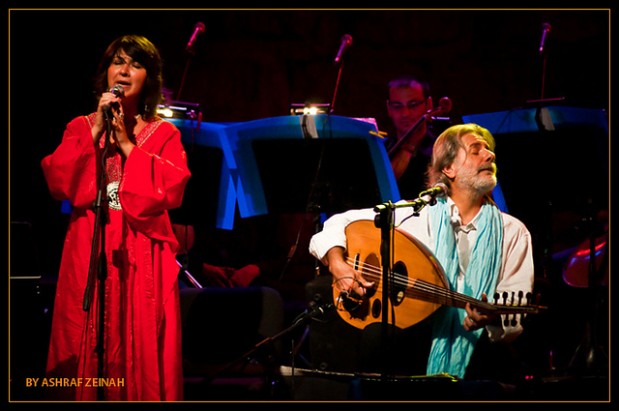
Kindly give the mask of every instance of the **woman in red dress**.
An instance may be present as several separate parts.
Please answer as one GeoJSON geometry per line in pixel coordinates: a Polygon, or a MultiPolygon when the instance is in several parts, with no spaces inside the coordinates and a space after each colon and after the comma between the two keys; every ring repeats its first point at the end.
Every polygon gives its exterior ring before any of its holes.
{"type": "Polygon", "coordinates": [[[182,399],[183,389],[179,290],[177,282],[179,268],[175,259],[178,246],[167,211],[181,205],[185,185],[190,176],[179,130],[157,116],[156,110],[162,94],[162,60],[156,47],[145,37],[129,35],[114,40],[105,51],[95,78],[95,89],[98,99],[96,112],[73,119],[67,126],[61,143],[53,153],[42,160],[42,166],[49,189],[55,199],[71,201],[73,209],[65,240],[56,293],[47,368],[50,397],[70,400],[173,401],[182,399]],[[94,279],[87,310],[83,305],[88,281],[96,213],[93,209],[100,184],[99,175],[103,171],[105,175],[100,228],[104,234],[104,266],[94,271],[106,273],[104,280],[94,279]],[[99,289],[104,291],[101,305],[99,289]]]}

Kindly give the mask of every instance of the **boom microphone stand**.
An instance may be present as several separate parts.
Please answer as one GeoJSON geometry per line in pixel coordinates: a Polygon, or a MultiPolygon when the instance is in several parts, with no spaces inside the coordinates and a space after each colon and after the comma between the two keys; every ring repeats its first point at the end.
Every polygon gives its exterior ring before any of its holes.
{"type": "Polygon", "coordinates": [[[335,105],[336,98],[343,69],[343,56],[346,49],[352,45],[353,37],[349,34],[345,34],[342,38],[340,47],[334,61],[335,64],[338,65],[338,71],[335,85],[330,105],[329,106],[329,114],[333,114],[335,105]]]}
{"type": "Polygon", "coordinates": [[[605,267],[603,261],[597,269],[596,266],[596,234],[595,230],[593,201],[589,199],[590,210],[587,219],[589,227],[589,245],[588,282],[589,298],[592,300],[587,304],[588,310],[585,326],[585,333],[582,339],[570,361],[569,367],[579,372],[583,372],[588,375],[595,376],[600,376],[601,373],[606,373],[608,369],[608,356],[598,342],[598,324],[600,312],[600,304],[608,298],[608,294],[603,298],[602,290],[604,287],[602,279],[605,267]]]}
{"type": "MultiPolygon", "coordinates": [[[[260,351],[273,346],[274,342],[287,335],[301,326],[306,324],[310,321],[316,319],[325,315],[326,311],[334,308],[334,305],[330,303],[324,304],[314,303],[309,305],[309,308],[294,319],[292,325],[271,337],[266,338],[256,344],[249,350],[210,376],[209,380],[213,380],[218,376],[234,368],[237,364],[248,361],[260,351]]],[[[271,385],[273,385],[275,376],[274,365],[271,356],[267,356],[269,362],[266,366],[271,385]]],[[[294,381],[294,367],[292,369],[292,376],[294,381]]],[[[292,364],[294,365],[294,357],[292,364]]],[[[291,354],[294,356],[294,352],[291,354]]]]}
{"type": "MultiPolygon", "coordinates": [[[[107,277],[107,263],[105,251],[105,214],[107,211],[107,199],[103,199],[106,188],[107,175],[105,171],[105,163],[109,147],[109,142],[112,131],[111,123],[112,119],[111,110],[105,110],[106,128],[106,132],[104,136],[105,141],[101,156],[101,162],[97,195],[95,201],[94,206],[95,217],[91,250],[88,276],[86,288],[84,293],[83,306],[84,311],[90,310],[95,278],[99,280],[98,292],[99,314],[98,323],[97,344],[95,348],[98,360],[98,377],[103,378],[104,336],[105,286],[105,281],[107,277]]],[[[98,400],[104,400],[104,391],[103,386],[99,385],[97,389],[97,396],[98,400]]]]}
{"type": "Polygon", "coordinates": [[[446,193],[446,188],[443,184],[439,183],[432,188],[420,193],[418,198],[410,202],[396,203],[388,202],[375,206],[374,210],[377,214],[374,221],[376,227],[381,229],[381,238],[380,249],[382,273],[382,282],[383,286],[382,293],[381,342],[381,352],[383,356],[381,363],[383,365],[382,378],[387,377],[387,373],[390,362],[389,353],[391,352],[389,347],[390,339],[388,334],[389,328],[389,312],[392,308],[389,302],[393,281],[392,269],[393,257],[392,235],[395,226],[394,222],[395,218],[395,208],[412,207],[414,211],[412,216],[418,216],[419,211],[427,205],[432,205],[436,204],[436,196],[441,195],[446,193]]]}
{"type": "Polygon", "coordinates": [[[542,59],[541,85],[540,92],[540,98],[535,100],[528,100],[527,104],[532,105],[537,107],[535,119],[540,131],[553,131],[555,130],[553,122],[549,112],[546,106],[551,103],[562,102],[566,97],[561,97],[549,98],[545,97],[546,78],[548,57],[546,43],[548,36],[551,31],[551,24],[546,22],[542,24],[542,34],[538,51],[542,59]]]}
{"type": "Polygon", "coordinates": [[[205,32],[205,24],[202,22],[197,22],[195,26],[191,36],[186,46],[186,51],[188,55],[183,73],[176,97],[176,100],[180,100],[181,95],[192,59],[195,54],[195,44],[199,35],[205,32]]]}

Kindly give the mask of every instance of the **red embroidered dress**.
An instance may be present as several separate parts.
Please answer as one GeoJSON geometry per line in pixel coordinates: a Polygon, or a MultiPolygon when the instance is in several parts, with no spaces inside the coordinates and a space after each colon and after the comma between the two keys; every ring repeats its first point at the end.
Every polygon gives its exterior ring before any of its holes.
{"type": "Polygon", "coordinates": [[[47,368],[48,377],[68,377],[73,384],[49,389],[51,396],[66,399],[97,400],[97,385],[105,385],[105,400],[182,400],[183,385],[179,293],[177,278],[179,270],[175,257],[178,244],[173,233],[167,210],[180,206],[185,185],[190,176],[179,130],[173,125],[158,118],[148,122],[136,138],[136,146],[126,160],[111,147],[106,161],[108,208],[105,218],[105,253],[107,260],[107,277],[105,282],[104,357],[103,375],[98,374],[98,355],[96,351],[99,314],[98,279],[88,312],[82,308],[89,267],[95,214],[93,208],[98,186],[97,171],[100,166],[99,156],[94,147],[91,132],[94,119],[93,114],[76,118],[68,124],[61,145],[41,162],[48,186],[54,198],[70,200],[73,210],[65,240],[56,293],[47,368]]]}

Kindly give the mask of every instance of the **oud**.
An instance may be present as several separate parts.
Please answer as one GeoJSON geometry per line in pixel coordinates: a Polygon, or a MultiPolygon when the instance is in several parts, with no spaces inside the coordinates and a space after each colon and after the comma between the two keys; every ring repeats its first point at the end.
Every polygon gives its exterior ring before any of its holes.
{"type": "Polygon", "coordinates": [[[400,328],[406,328],[423,320],[443,305],[464,308],[467,303],[482,312],[507,315],[504,319],[505,325],[515,325],[519,318],[527,314],[536,314],[546,307],[530,304],[531,295],[520,292],[504,292],[500,295],[495,295],[495,303],[483,301],[450,290],[443,269],[437,259],[427,247],[413,236],[396,228],[393,239],[394,261],[391,271],[389,301],[385,302],[381,300],[383,285],[380,252],[380,230],[376,228],[373,221],[362,220],[351,223],[346,227],[347,247],[346,260],[356,271],[360,271],[366,280],[374,282],[374,287],[369,289],[363,297],[353,294],[339,291],[337,287],[333,287],[333,295],[338,313],[342,319],[354,327],[362,329],[374,322],[381,322],[383,310],[388,310],[388,322],[400,328]]]}

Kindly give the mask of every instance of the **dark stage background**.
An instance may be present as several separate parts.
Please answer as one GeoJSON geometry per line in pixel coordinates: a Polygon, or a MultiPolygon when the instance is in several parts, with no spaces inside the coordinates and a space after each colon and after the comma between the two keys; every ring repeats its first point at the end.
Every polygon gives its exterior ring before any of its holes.
{"type": "MultiPolygon", "coordinates": [[[[164,80],[174,99],[200,104],[205,122],[234,122],[288,115],[290,103],[331,102],[338,69],[332,62],[345,32],[354,38],[344,57],[344,65],[334,113],[341,116],[377,118],[380,130],[391,131],[385,108],[386,82],[396,75],[411,73],[427,77],[435,100],[448,95],[453,103],[452,118],[455,123],[464,115],[504,111],[524,107],[527,101],[541,98],[542,60],[538,52],[543,22],[553,25],[546,42],[547,64],[544,98],[564,97],[565,106],[608,110],[610,105],[609,76],[610,10],[132,10],[23,10],[9,11],[10,197],[10,221],[29,223],[31,249],[12,250],[11,273],[39,274],[52,285],[58,268],[67,217],[47,191],[39,162],[59,144],[65,125],[76,116],[90,112],[95,106],[90,79],[106,46],[119,35],[132,33],[144,35],[159,47],[164,60],[164,80]],[[192,59],[184,50],[196,23],[203,22],[207,30],[198,38],[192,59]],[[182,93],[178,95],[186,64],[190,61],[182,93]]],[[[531,214],[514,215],[529,223],[536,249],[538,287],[571,316],[569,300],[581,300],[583,290],[565,286],[561,279],[562,259],[549,262],[549,256],[586,242],[590,228],[582,222],[592,215],[602,226],[607,218],[609,136],[568,130],[564,141],[570,141],[565,161],[554,158],[550,168],[545,161],[553,157],[552,143],[538,144],[535,134],[498,158],[499,170],[517,177],[518,169],[539,169],[539,173],[527,172],[526,183],[537,186],[551,185],[581,168],[586,181],[602,182],[602,194],[591,195],[585,183],[566,193],[560,209],[554,210],[542,196],[506,200],[526,205],[531,214]]],[[[534,359],[536,368],[548,367],[546,353],[554,347],[565,366],[584,332],[581,323],[570,336],[551,335],[555,327],[563,332],[563,319],[552,318],[549,324],[533,324],[544,352],[534,359]]],[[[251,238],[241,231],[246,223],[238,220],[233,235],[207,227],[214,236],[251,238]]],[[[243,255],[213,262],[240,266],[248,262],[249,256],[243,255]]],[[[39,349],[47,345],[44,325],[35,333],[39,349]]],[[[296,251],[298,257],[310,260],[305,246],[296,251]]],[[[14,346],[33,337],[15,337],[14,346]]],[[[29,286],[12,289],[29,293],[29,286]]],[[[247,247],[259,254],[254,243],[247,247]]],[[[498,151],[502,140],[497,135],[498,151]]]]}

